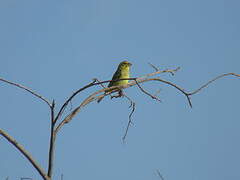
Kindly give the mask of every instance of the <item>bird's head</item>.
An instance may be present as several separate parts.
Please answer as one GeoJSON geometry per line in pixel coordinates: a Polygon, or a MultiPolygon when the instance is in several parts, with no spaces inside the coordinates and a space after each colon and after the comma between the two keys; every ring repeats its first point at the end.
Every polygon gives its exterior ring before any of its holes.
{"type": "Polygon", "coordinates": [[[122,61],[119,65],[120,68],[129,68],[132,64],[130,62],[126,61],[122,61]]]}

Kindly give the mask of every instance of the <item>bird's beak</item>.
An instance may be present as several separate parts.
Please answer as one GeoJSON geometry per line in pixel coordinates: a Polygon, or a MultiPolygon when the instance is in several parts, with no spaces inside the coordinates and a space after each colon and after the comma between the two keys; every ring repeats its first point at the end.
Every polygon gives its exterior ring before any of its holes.
{"type": "Polygon", "coordinates": [[[132,63],[129,62],[129,66],[132,66],[132,63]]]}

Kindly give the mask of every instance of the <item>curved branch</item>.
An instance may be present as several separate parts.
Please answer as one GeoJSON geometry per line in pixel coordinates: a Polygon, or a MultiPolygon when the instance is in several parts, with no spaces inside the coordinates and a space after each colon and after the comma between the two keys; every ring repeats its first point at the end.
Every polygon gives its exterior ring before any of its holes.
{"type": "Polygon", "coordinates": [[[21,152],[30,162],[33,166],[38,172],[42,177],[45,180],[50,180],[50,179],[44,171],[40,166],[24,148],[12,137],[2,130],[0,128],[0,134],[6,139],[21,152]]]}
{"type": "Polygon", "coordinates": [[[19,88],[24,90],[30,93],[36,97],[40,99],[46,103],[47,103],[48,106],[51,107],[51,103],[45,98],[39,94],[35,92],[29,88],[26,87],[20,84],[15,83],[4,79],[2,78],[0,78],[0,81],[4,82],[19,88]]]}
{"type": "Polygon", "coordinates": [[[82,88],[79,89],[70,96],[65,102],[60,109],[54,121],[55,122],[59,119],[67,106],[71,101],[74,97],[82,91],[88,88],[93,86],[93,84],[94,86],[96,81],[94,78],[93,82],[90,83],[82,88]]]}
{"type": "Polygon", "coordinates": [[[221,75],[220,75],[207,82],[207,83],[201,86],[201,87],[194,91],[190,93],[187,94],[189,95],[193,95],[197,93],[208,86],[208,85],[217,80],[223,77],[231,75],[233,76],[240,77],[240,74],[232,73],[226,73],[221,75]]]}
{"type": "MultiPolygon", "coordinates": [[[[132,102],[131,100],[131,106],[129,106],[133,108],[132,109],[129,115],[129,120],[124,134],[122,138],[123,142],[125,142],[128,132],[129,129],[131,124],[133,124],[132,121],[132,116],[135,110],[135,104],[136,106],[135,102],[132,102]]],[[[127,97],[128,100],[129,98],[125,95],[123,95],[127,97]]]]}
{"type": "MultiPolygon", "coordinates": [[[[55,134],[57,134],[64,124],[65,124],[69,123],[72,119],[80,110],[80,109],[89,103],[96,99],[96,97],[95,96],[100,93],[105,91],[107,89],[114,89],[112,88],[113,87],[109,88],[102,89],[94,93],[87,98],[76,108],[65,118],[59,123],[55,130],[55,134]]],[[[104,83],[106,82],[101,82],[104,83]]],[[[99,84],[98,82],[97,84],[99,84]]]]}
{"type": "Polygon", "coordinates": [[[151,97],[151,98],[156,100],[160,102],[162,101],[157,97],[149,93],[141,87],[137,81],[138,80],[135,80],[136,84],[142,92],[146,94],[151,97]]]}
{"type": "Polygon", "coordinates": [[[125,97],[129,102],[130,103],[129,108],[131,108],[131,111],[128,117],[129,120],[124,134],[122,138],[122,139],[125,144],[126,141],[125,140],[128,133],[129,128],[132,123],[133,125],[132,120],[132,116],[135,110],[135,107],[136,103],[129,97],[124,93],[122,91],[122,96],[119,97],[125,97]]]}
{"type": "Polygon", "coordinates": [[[159,81],[169,85],[175,88],[185,95],[188,101],[190,107],[192,108],[192,103],[191,102],[190,95],[186,92],[180,87],[175,84],[172,83],[168,81],[158,78],[150,78],[152,79],[148,79],[148,81],[159,81]]]}

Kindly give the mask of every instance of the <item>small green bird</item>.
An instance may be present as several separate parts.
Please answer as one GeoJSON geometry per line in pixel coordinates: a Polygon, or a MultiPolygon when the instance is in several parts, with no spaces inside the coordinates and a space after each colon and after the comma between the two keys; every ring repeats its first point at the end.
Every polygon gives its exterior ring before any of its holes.
{"type": "MultiPolygon", "coordinates": [[[[114,74],[112,78],[113,81],[109,82],[108,87],[117,86],[128,84],[128,81],[130,80],[124,80],[116,81],[116,80],[128,78],[130,77],[130,68],[132,64],[131,63],[127,61],[125,61],[121,62],[118,66],[117,70],[114,74]]],[[[99,98],[97,102],[99,103],[104,97],[105,96],[103,96],[99,98]]],[[[120,89],[119,91],[119,95],[120,97],[122,92],[120,89]]],[[[105,91],[105,95],[108,92],[110,91],[105,91]]],[[[112,89],[111,91],[113,91],[112,89]]]]}
{"type": "MultiPolygon", "coordinates": [[[[130,68],[132,64],[131,63],[127,61],[125,61],[121,62],[118,66],[117,70],[114,74],[112,78],[112,80],[116,80],[120,79],[129,78],[130,76],[130,68]]],[[[123,85],[127,84],[129,80],[122,80],[118,81],[111,81],[108,86],[109,87],[121,85],[123,85]]]]}

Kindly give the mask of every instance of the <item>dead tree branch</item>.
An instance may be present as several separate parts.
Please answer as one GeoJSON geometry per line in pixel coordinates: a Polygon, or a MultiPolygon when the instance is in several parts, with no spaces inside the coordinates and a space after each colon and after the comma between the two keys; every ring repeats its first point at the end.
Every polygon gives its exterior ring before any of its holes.
{"type": "Polygon", "coordinates": [[[133,124],[132,121],[132,116],[135,110],[135,107],[136,103],[129,97],[124,93],[123,96],[127,98],[127,99],[130,103],[129,109],[130,107],[132,109],[129,115],[129,120],[124,134],[122,138],[123,142],[125,142],[126,136],[127,138],[128,130],[131,124],[133,124]]]}
{"type": "Polygon", "coordinates": [[[214,78],[206,83],[196,90],[187,94],[190,96],[193,95],[197,93],[208,86],[208,85],[221,78],[227,76],[231,76],[240,77],[240,74],[232,73],[227,73],[220,75],[214,78]]]}
{"type": "Polygon", "coordinates": [[[151,98],[156,100],[160,102],[162,101],[157,97],[153,95],[150,93],[149,93],[141,87],[137,81],[138,80],[135,80],[136,84],[142,92],[146,94],[151,97],[151,98]]]}
{"type": "Polygon", "coordinates": [[[44,180],[50,180],[50,179],[44,171],[40,166],[32,157],[23,147],[23,146],[20,145],[14,138],[9,135],[4,131],[0,129],[0,134],[9,142],[19,150],[29,161],[32,165],[38,172],[41,175],[44,180]]]}
{"type": "Polygon", "coordinates": [[[135,103],[133,103],[132,106],[132,110],[129,115],[129,120],[124,134],[122,138],[123,142],[125,142],[128,132],[129,128],[132,123],[132,116],[135,110],[135,103]]]}
{"type": "Polygon", "coordinates": [[[159,71],[159,68],[158,68],[154,65],[150,63],[148,63],[155,71],[159,71]]]}
{"type": "Polygon", "coordinates": [[[14,86],[24,90],[30,93],[36,97],[40,99],[46,103],[47,103],[48,106],[51,107],[51,103],[45,98],[32,90],[31,89],[24,86],[20,84],[9,81],[2,78],[0,78],[0,82],[1,81],[14,86]]]}

